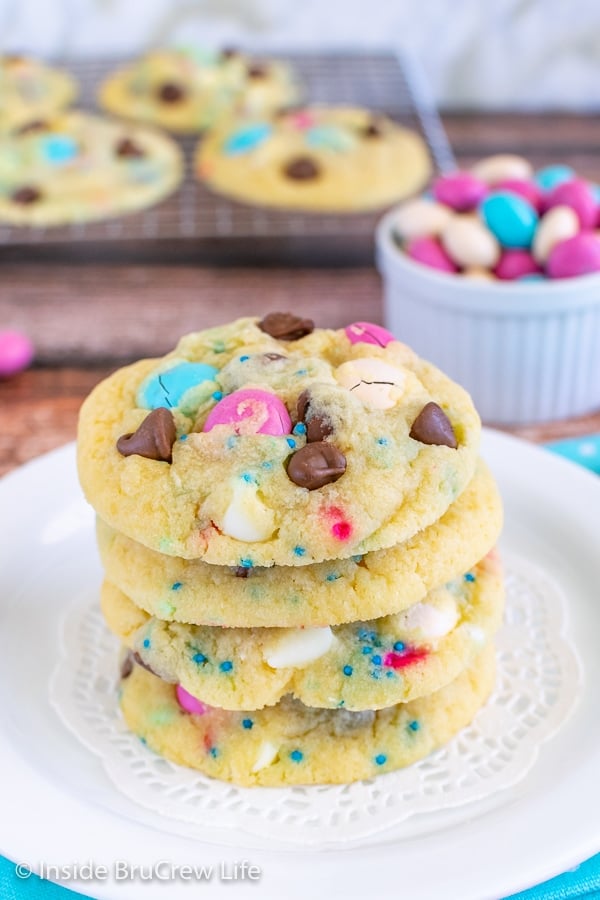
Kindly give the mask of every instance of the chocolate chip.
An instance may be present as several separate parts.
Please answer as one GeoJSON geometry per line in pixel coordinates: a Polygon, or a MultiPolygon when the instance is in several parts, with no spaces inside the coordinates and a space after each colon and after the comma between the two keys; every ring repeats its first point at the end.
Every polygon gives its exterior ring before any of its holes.
{"type": "Polygon", "coordinates": [[[314,329],[314,322],[310,319],[304,319],[290,313],[276,312],[267,314],[257,325],[264,332],[273,337],[279,340],[297,340],[306,335],[310,334],[314,329]]]}
{"type": "Polygon", "coordinates": [[[251,572],[251,567],[238,566],[235,570],[235,576],[239,578],[248,578],[251,572]]]}
{"type": "Polygon", "coordinates": [[[379,125],[376,120],[372,120],[364,126],[361,132],[362,136],[366,138],[378,138],[382,136],[383,132],[381,125],[379,125]]]}
{"type": "Polygon", "coordinates": [[[12,202],[21,205],[30,205],[39,201],[42,197],[42,193],[37,187],[27,185],[19,188],[11,195],[12,202]]]}
{"type": "Polygon", "coordinates": [[[263,64],[257,63],[253,63],[247,66],[247,76],[252,79],[257,79],[266,77],[268,73],[268,68],[263,64]]]}
{"type": "Polygon", "coordinates": [[[309,490],[317,489],[327,484],[337,481],[344,473],[346,469],[346,460],[344,455],[332,444],[328,442],[317,442],[308,444],[293,454],[289,462],[287,472],[288,476],[292,482],[309,490]]]}
{"type": "Polygon", "coordinates": [[[298,156],[288,162],[283,170],[285,176],[293,180],[298,180],[302,181],[315,179],[319,177],[320,173],[320,168],[317,162],[309,156],[298,156]]]}
{"type": "Polygon", "coordinates": [[[126,656],[123,660],[121,665],[120,676],[123,680],[129,677],[133,670],[133,654],[129,651],[126,656]]]}
{"type": "Polygon", "coordinates": [[[304,390],[298,398],[297,403],[297,413],[298,421],[304,423],[306,427],[306,438],[308,443],[321,442],[326,437],[332,434],[334,430],[332,423],[326,416],[318,413],[309,414],[311,399],[309,390],[304,390]]]}
{"type": "Polygon", "coordinates": [[[117,450],[124,456],[138,455],[151,460],[172,462],[172,447],[176,437],[175,423],[171,412],[162,406],[150,412],[135,432],[123,435],[117,441],[117,450]]]}
{"type": "Polygon", "coordinates": [[[165,103],[178,103],[185,97],[185,89],[181,86],[175,83],[167,82],[159,86],[157,93],[160,100],[165,103]]]}
{"type": "Polygon", "coordinates": [[[47,130],[49,126],[47,121],[40,119],[32,120],[24,124],[17,129],[16,134],[23,135],[47,130]]]}
{"type": "Polygon", "coordinates": [[[226,60],[239,56],[239,50],[233,47],[226,47],[221,50],[221,58],[226,60]]]}
{"type": "Polygon", "coordinates": [[[433,402],[429,402],[423,408],[413,423],[410,433],[410,437],[422,443],[429,445],[444,445],[456,450],[458,443],[451,422],[439,405],[433,402]]]}
{"type": "Polygon", "coordinates": [[[141,158],[146,155],[144,150],[129,137],[126,137],[119,140],[115,148],[115,152],[118,157],[127,158],[141,158]]]}

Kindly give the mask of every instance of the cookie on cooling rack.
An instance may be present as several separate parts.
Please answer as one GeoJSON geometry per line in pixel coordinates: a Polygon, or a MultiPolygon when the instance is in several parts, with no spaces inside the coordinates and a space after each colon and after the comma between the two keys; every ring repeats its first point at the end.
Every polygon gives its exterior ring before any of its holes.
{"type": "Polygon", "coordinates": [[[231,115],[266,114],[299,101],[299,89],[290,67],[284,63],[271,59],[258,61],[240,52],[232,50],[213,52],[197,48],[154,50],[109,76],[100,89],[99,102],[106,110],[117,115],[158,125],[177,133],[201,133],[231,115]]]}
{"type": "Polygon", "coordinates": [[[182,178],[183,162],[180,150],[170,138],[154,130],[80,112],[74,111],[51,116],[31,128],[0,138],[0,221],[20,225],[42,226],[83,222],[102,219],[147,208],[174,191],[182,178]]]}
{"type": "Polygon", "coordinates": [[[47,65],[38,60],[28,57],[13,55],[0,55],[0,134],[20,130],[28,131],[40,126],[43,119],[63,109],[72,103],[77,93],[76,83],[67,72],[47,65]]]}
{"type": "Polygon", "coordinates": [[[256,116],[228,123],[210,133],[197,149],[196,168],[198,177],[214,190],[240,201],[252,204],[326,212],[359,212],[385,207],[422,189],[431,174],[431,161],[425,143],[417,133],[401,126],[385,116],[362,108],[317,106],[291,110],[272,117],[256,116]]]}
{"type": "Polygon", "coordinates": [[[227,566],[301,565],[351,556],[402,542],[441,517],[467,486],[477,467],[480,421],[466,392],[382,328],[358,322],[339,330],[315,329],[312,321],[277,312],[261,319],[248,318],[183,337],[174,351],[161,359],[144,360],[120,370],[96,387],[81,409],[78,439],[78,463],[81,482],[88,499],[103,520],[132,539],[162,553],[227,566]]]}

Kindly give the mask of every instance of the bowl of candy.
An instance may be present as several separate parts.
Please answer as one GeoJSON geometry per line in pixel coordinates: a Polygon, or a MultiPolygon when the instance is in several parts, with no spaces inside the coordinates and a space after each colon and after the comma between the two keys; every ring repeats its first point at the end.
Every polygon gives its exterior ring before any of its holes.
{"type": "Polygon", "coordinates": [[[600,407],[600,189],[561,164],[535,171],[525,158],[509,155],[486,158],[470,169],[438,176],[427,193],[390,211],[380,222],[376,234],[378,267],[383,277],[385,322],[390,331],[463,384],[470,391],[483,419],[491,423],[534,423],[585,414],[600,407]]]}

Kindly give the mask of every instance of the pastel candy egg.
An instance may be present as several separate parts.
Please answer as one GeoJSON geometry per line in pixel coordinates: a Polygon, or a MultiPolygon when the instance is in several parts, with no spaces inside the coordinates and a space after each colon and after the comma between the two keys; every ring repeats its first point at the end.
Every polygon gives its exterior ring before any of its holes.
{"type": "Polygon", "coordinates": [[[459,212],[464,212],[474,209],[488,193],[488,186],[480,179],[469,172],[456,172],[448,175],[443,175],[436,179],[433,185],[433,195],[437,201],[459,212]]]}
{"type": "Polygon", "coordinates": [[[406,252],[409,257],[422,264],[431,268],[451,273],[457,272],[457,267],[440,243],[436,238],[426,236],[412,239],[406,246],[406,252]]]}
{"type": "Polygon", "coordinates": [[[207,382],[213,382],[218,371],[215,367],[201,363],[182,362],[162,372],[154,373],[146,379],[139,388],[136,401],[138,406],[142,408],[153,409],[164,407],[172,408],[181,406],[187,392],[207,382]]]}
{"type": "Polygon", "coordinates": [[[203,431],[208,432],[218,425],[230,425],[235,434],[266,434],[278,436],[291,433],[292,425],[288,411],[283,402],[275,394],[257,389],[241,389],[230,394],[218,402],[210,412],[205,422],[203,431]]]}
{"type": "Polygon", "coordinates": [[[523,198],[510,192],[493,192],[481,204],[480,211],[485,223],[502,245],[509,248],[528,248],[532,243],[538,219],[538,215],[534,208],[523,198]]]}
{"type": "Polygon", "coordinates": [[[504,179],[495,184],[496,189],[502,191],[509,191],[523,197],[526,200],[539,212],[542,207],[542,192],[535,182],[530,180],[516,179],[504,179]]]}
{"type": "Polygon", "coordinates": [[[257,486],[250,483],[240,482],[234,487],[231,499],[220,524],[220,529],[224,534],[244,542],[261,542],[269,539],[275,531],[275,519],[274,512],[259,499],[257,486]]]}
{"type": "Polygon", "coordinates": [[[264,142],[270,135],[272,131],[271,126],[265,123],[261,123],[243,128],[233,133],[226,141],[223,148],[225,154],[229,156],[241,155],[254,149],[264,142]]]}
{"type": "Polygon", "coordinates": [[[454,262],[461,267],[475,266],[492,268],[496,263],[500,254],[500,247],[495,237],[480,220],[473,216],[453,216],[441,236],[442,245],[454,262]]]}
{"type": "Polygon", "coordinates": [[[558,205],[546,212],[540,220],[533,243],[533,254],[536,260],[543,265],[546,261],[553,247],[558,243],[576,235],[580,229],[580,223],[577,214],[571,207],[558,205]]]}
{"type": "Polygon", "coordinates": [[[203,715],[209,711],[210,707],[185,690],[181,685],[177,685],[176,690],[176,697],[179,704],[182,709],[187,712],[194,715],[203,715]]]}
{"type": "Polygon", "coordinates": [[[561,183],[570,180],[575,177],[576,173],[572,168],[566,165],[552,165],[541,169],[536,172],[534,178],[536,182],[543,192],[548,192],[561,183]]]}
{"type": "Polygon", "coordinates": [[[512,280],[540,272],[539,267],[535,260],[527,250],[517,249],[508,249],[503,251],[495,270],[496,277],[502,280],[512,280]]]}
{"type": "Polygon", "coordinates": [[[471,171],[476,177],[490,185],[495,185],[506,179],[513,179],[526,180],[532,177],[533,169],[528,160],[520,156],[511,154],[499,154],[482,159],[472,167],[471,171]]]}
{"type": "Polygon", "coordinates": [[[33,359],[34,353],[34,348],[32,343],[28,337],[24,334],[15,330],[0,331],[0,377],[8,377],[18,373],[27,367],[33,359]]]}
{"type": "Polygon", "coordinates": [[[344,330],[346,336],[352,345],[359,343],[363,343],[375,345],[385,348],[388,344],[397,339],[389,331],[378,325],[367,322],[356,322],[347,326],[344,330]]]}
{"type": "Polygon", "coordinates": [[[271,668],[276,669],[289,667],[298,668],[305,666],[319,658],[329,651],[336,640],[330,626],[313,628],[291,629],[286,629],[284,633],[271,642],[263,653],[264,659],[271,668]]]}
{"type": "Polygon", "coordinates": [[[448,207],[425,198],[417,198],[402,205],[394,214],[392,228],[397,237],[404,241],[419,237],[439,235],[443,230],[452,216],[452,212],[448,207]]]}
{"type": "Polygon", "coordinates": [[[600,271],[600,241],[596,235],[588,232],[582,232],[569,239],[557,243],[551,250],[547,263],[547,273],[553,278],[562,278],[575,277],[600,271]]]}
{"type": "Polygon", "coordinates": [[[387,409],[393,407],[401,396],[405,379],[405,375],[403,371],[384,362],[380,359],[366,357],[345,362],[336,369],[334,375],[339,384],[348,389],[366,405],[375,409],[387,409]]]}
{"type": "Polygon", "coordinates": [[[595,226],[597,214],[597,203],[593,193],[588,183],[581,179],[573,179],[557,185],[545,198],[545,208],[549,210],[557,206],[567,206],[572,208],[577,215],[582,229],[590,229],[595,226]]]}

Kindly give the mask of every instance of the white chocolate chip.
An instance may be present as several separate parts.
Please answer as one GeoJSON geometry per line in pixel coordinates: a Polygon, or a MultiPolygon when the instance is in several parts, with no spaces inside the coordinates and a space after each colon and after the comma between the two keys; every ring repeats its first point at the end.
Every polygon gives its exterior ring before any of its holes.
{"type": "Polygon", "coordinates": [[[475,643],[480,645],[484,643],[486,637],[485,633],[481,627],[473,624],[468,624],[466,627],[471,638],[475,643]]]}
{"type": "Polygon", "coordinates": [[[532,250],[533,255],[537,262],[544,264],[547,260],[554,245],[559,242],[575,236],[580,230],[580,224],[576,212],[570,207],[563,205],[559,205],[546,212],[540,220],[534,239],[532,250]]]}
{"type": "Polygon", "coordinates": [[[270,765],[275,759],[279,751],[279,747],[271,742],[267,741],[261,745],[257,759],[252,768],[252,772],[256,773],[270,765]]]}
{"type": "Polygon", "coordinates": [[[289,667],[300,668],[312,662],[327,653],[335,641],[335,637],[330,627],[322,627],[299,629],[286,629],[282,635],[274,640],[263,653],[264,659],[271,668],[276,669],[289,667]]]}
{"type": "Polygon", "coordinates": [[[392,222],[393,231],[402,240],[408,240],[425,236],[435,236],[442,232],[452,215],[451,209],[428,198],[418,198],[404,204],[395,212],[392,222]]]}
{"type": "Polygon", "coordinates": [[[264,541],[269,539],[275,531],[275,517],[273,511],[264,505],[258,496],[257,486],[247,483],[235,484],[232,498],[225,512],[220,528],[224,534],[245,542],[264,541]]]}
{"type": "Polygon", "coordinates": [[[347,388],[367,406],[377,409],[388,409],[394,406],[401,397],[406,375],[401,369],[389,365],[378,358],[365,357],[345,362],[336,369],[334,375],[339,384],[347,388]]]}
{"type": "Polygon", "coordinates": [[[455,601],[448,593],[436,598],[436,603],[430,603],[423,601],[414,605],[398,615],[396,619],[400,635],[409,639],[434,640],[443,637],[453,630],[459,619],[458,609],[455,601]]]}

